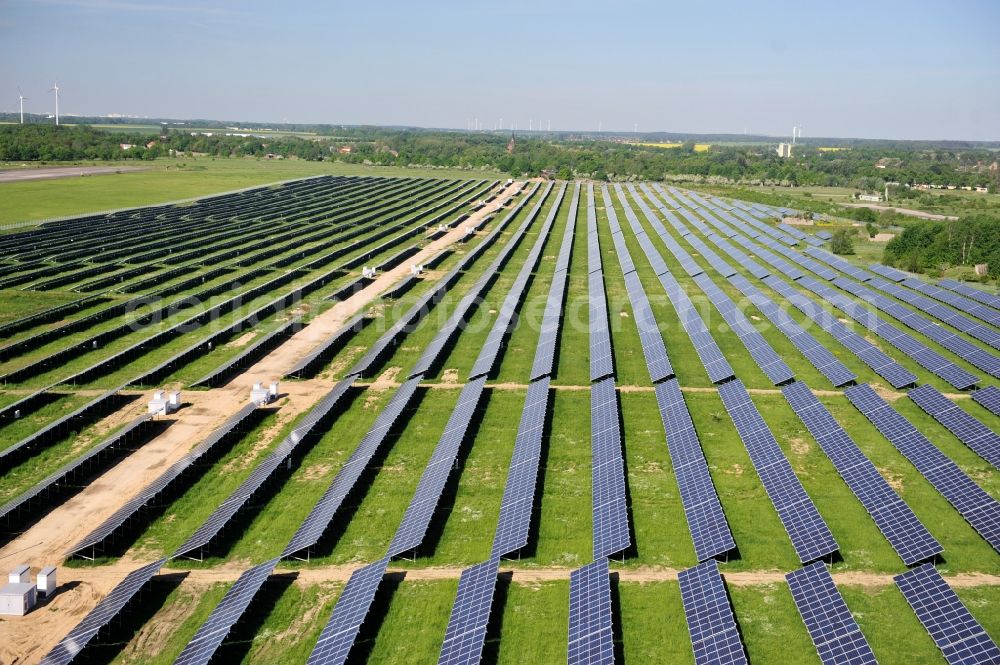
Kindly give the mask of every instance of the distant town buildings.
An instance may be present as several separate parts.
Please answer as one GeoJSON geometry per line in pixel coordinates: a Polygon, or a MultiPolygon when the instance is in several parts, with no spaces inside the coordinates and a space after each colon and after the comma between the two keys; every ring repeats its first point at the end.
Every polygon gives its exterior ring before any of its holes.
{"type": "Polygon", "coordinates": [[[782,158],[790,158],[792,155],[793,144],[784,142],[779,144],[777,151],[778,156],[782,158]]]}

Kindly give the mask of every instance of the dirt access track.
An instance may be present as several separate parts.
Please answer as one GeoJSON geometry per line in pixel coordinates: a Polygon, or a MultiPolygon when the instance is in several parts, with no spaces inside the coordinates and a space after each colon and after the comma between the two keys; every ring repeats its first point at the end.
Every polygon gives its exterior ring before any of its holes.
{"type": "Polygon", "coordinates": [[[13,169],[0,170],[0,183],[17,182],[84,176],[113,174],[117,173],[148,170],[143,167],[122,166],[108,167],[60,167],[13,169]]]}
{"type": "MultiPolygon", "coordinates": [[[[31,563],[34,572],[42,566],[60,564],[70,547],[87,535],[247,403],[250,389],[254,382],[267,382],[280,378],[303,357],[386,290],[410,273],[410,262],[419,264],[465,237],[466,228],[500,209],[522,185],[519,181],[505,187],[493,201],[471,214],[468,220],[426,246],[409,261],[378,276],[370,285],[318,316],[286,342],[224,386],[206,391],[188,391],[183,394],[185,404],[165,431],[114,466],[0,550],[0,568],[11,568],[22,563],[31,563]]],[[[0,623],[0,663],[6,665],[36,663],[129,573],[147,562],[127,555],[115,565],[90,568],[58,568],[59,593],[48,603],[24,617],[5,617],[0,623]]],[[[279,416],[284,422],[309,409],[335,385],[327,378],[282,383],[279,416]]],[[[97,425],[105,430],[143,413],[152,391],[97,425]]]]}
{"type": "Polygon", "coordinates": [[[867,208],[879,211],[893,211],[901,214],[920,218],[924,219],[940,221],[945,220],[957,220],[959,217],[938,214],[912,209],[863,203],[843,203],[842,205],[849,207],[854,207],[867,208]]]}

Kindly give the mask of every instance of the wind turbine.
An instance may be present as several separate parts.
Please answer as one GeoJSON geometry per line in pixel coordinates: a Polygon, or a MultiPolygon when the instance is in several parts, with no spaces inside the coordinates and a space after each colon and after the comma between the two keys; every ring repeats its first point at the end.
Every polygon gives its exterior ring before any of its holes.
{"type": "Polygon", "coordinates": [[[24,119],[23,102],[27,99],[23,94],[20,88],[18,88],[19,93],[18,98],[19,96],[20,112],[20,123],[24,125],[24,119]]]}
{"type": "Polygon", "coordinates": [[[51,92],[55,92],[55,103],[56,101],[55,110],[55,123],[58,127],[59,123],[59,88],[57,82],[55,82],[53,88],[48,91],[51,92]]]}

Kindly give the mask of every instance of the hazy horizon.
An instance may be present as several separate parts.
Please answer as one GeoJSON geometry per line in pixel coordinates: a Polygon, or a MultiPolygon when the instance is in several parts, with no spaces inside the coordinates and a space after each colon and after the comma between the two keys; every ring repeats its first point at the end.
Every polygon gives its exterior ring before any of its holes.
{"type": "Polygon", "coordinates": [[[17,112],[19,86],[26,97],[25,112],[53,113],[52,82],[60,83],[60,114],[282,123],[408,126],[462,130],[477,118],[482,129],[492,129],[502,118],[504,129],[548,128],[557,131],[653,132],[789,136],[793,125],[802,126],[804,137],[1000,141],[1000,42],[992,33],[1000,22],[1000,5],[978,0],[961,0],[942,12],[937,4],[890,2],[875,7],[853,0],[816,10],[785,1],[754,8],[733,1],[697,7],[642,2],[545,7],[517,1],[496,7],[438,2],[431,6],[398,3],[337,7],[312,2],[281,10],[268,3],[211,1],[196,6],[126,0],[0,0],[0,55],[6,64],[0,73],[0,109],[17,112]]]}

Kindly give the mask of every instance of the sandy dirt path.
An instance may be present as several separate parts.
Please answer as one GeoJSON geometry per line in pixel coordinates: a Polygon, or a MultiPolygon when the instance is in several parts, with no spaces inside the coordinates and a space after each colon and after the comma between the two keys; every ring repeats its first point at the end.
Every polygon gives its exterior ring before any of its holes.
{"type": "Polygon", "coordinates": [[[905,215],[924,219],[941,221],[942,220],[957,220],[958,217],[946,215],[931,213],[924,211],[898,207],[864,203],[842,203],[841,205],[852,207],[859,207],[882,211],[886,211],[890,210],[905,215]]]}
{"type": "MultiPolygon", "coordinates": [[[[81,492],[49,514],[0,550],[0,568],[30,562],[36,572],[41,566],[60,563],[69,548],[83,538],[248,402],[251,384],[275,380],[383,292],[409,273],[409,263],[420,263],[465,237],[465,225],[473,224],[501,208],[521,185],[517,182],[503,189],[499,196],[442,237],[429,243],[407,263],[379,275],[370,285],[313,319],[306,327],[225,386],[205,391],[188,391],[183,394],[184,407],[172,419],[170,427],[95,480],[81,492]]],[[[59,585],[70,585],[43,609],[13,621],[0,621],[0,664],[37,662],[126,575],[143,564],[126,557],[119,564],[91,569],[59,568],[59,585]]],[[[287,382],[281,385],[280,415],[289,419],[313,406],[335,383],[319,377],[308,381],[287,382]]],[[[101,422],[98,427],[108,427],[144,412],[151,390],[140,399],[101,422]]]]}

